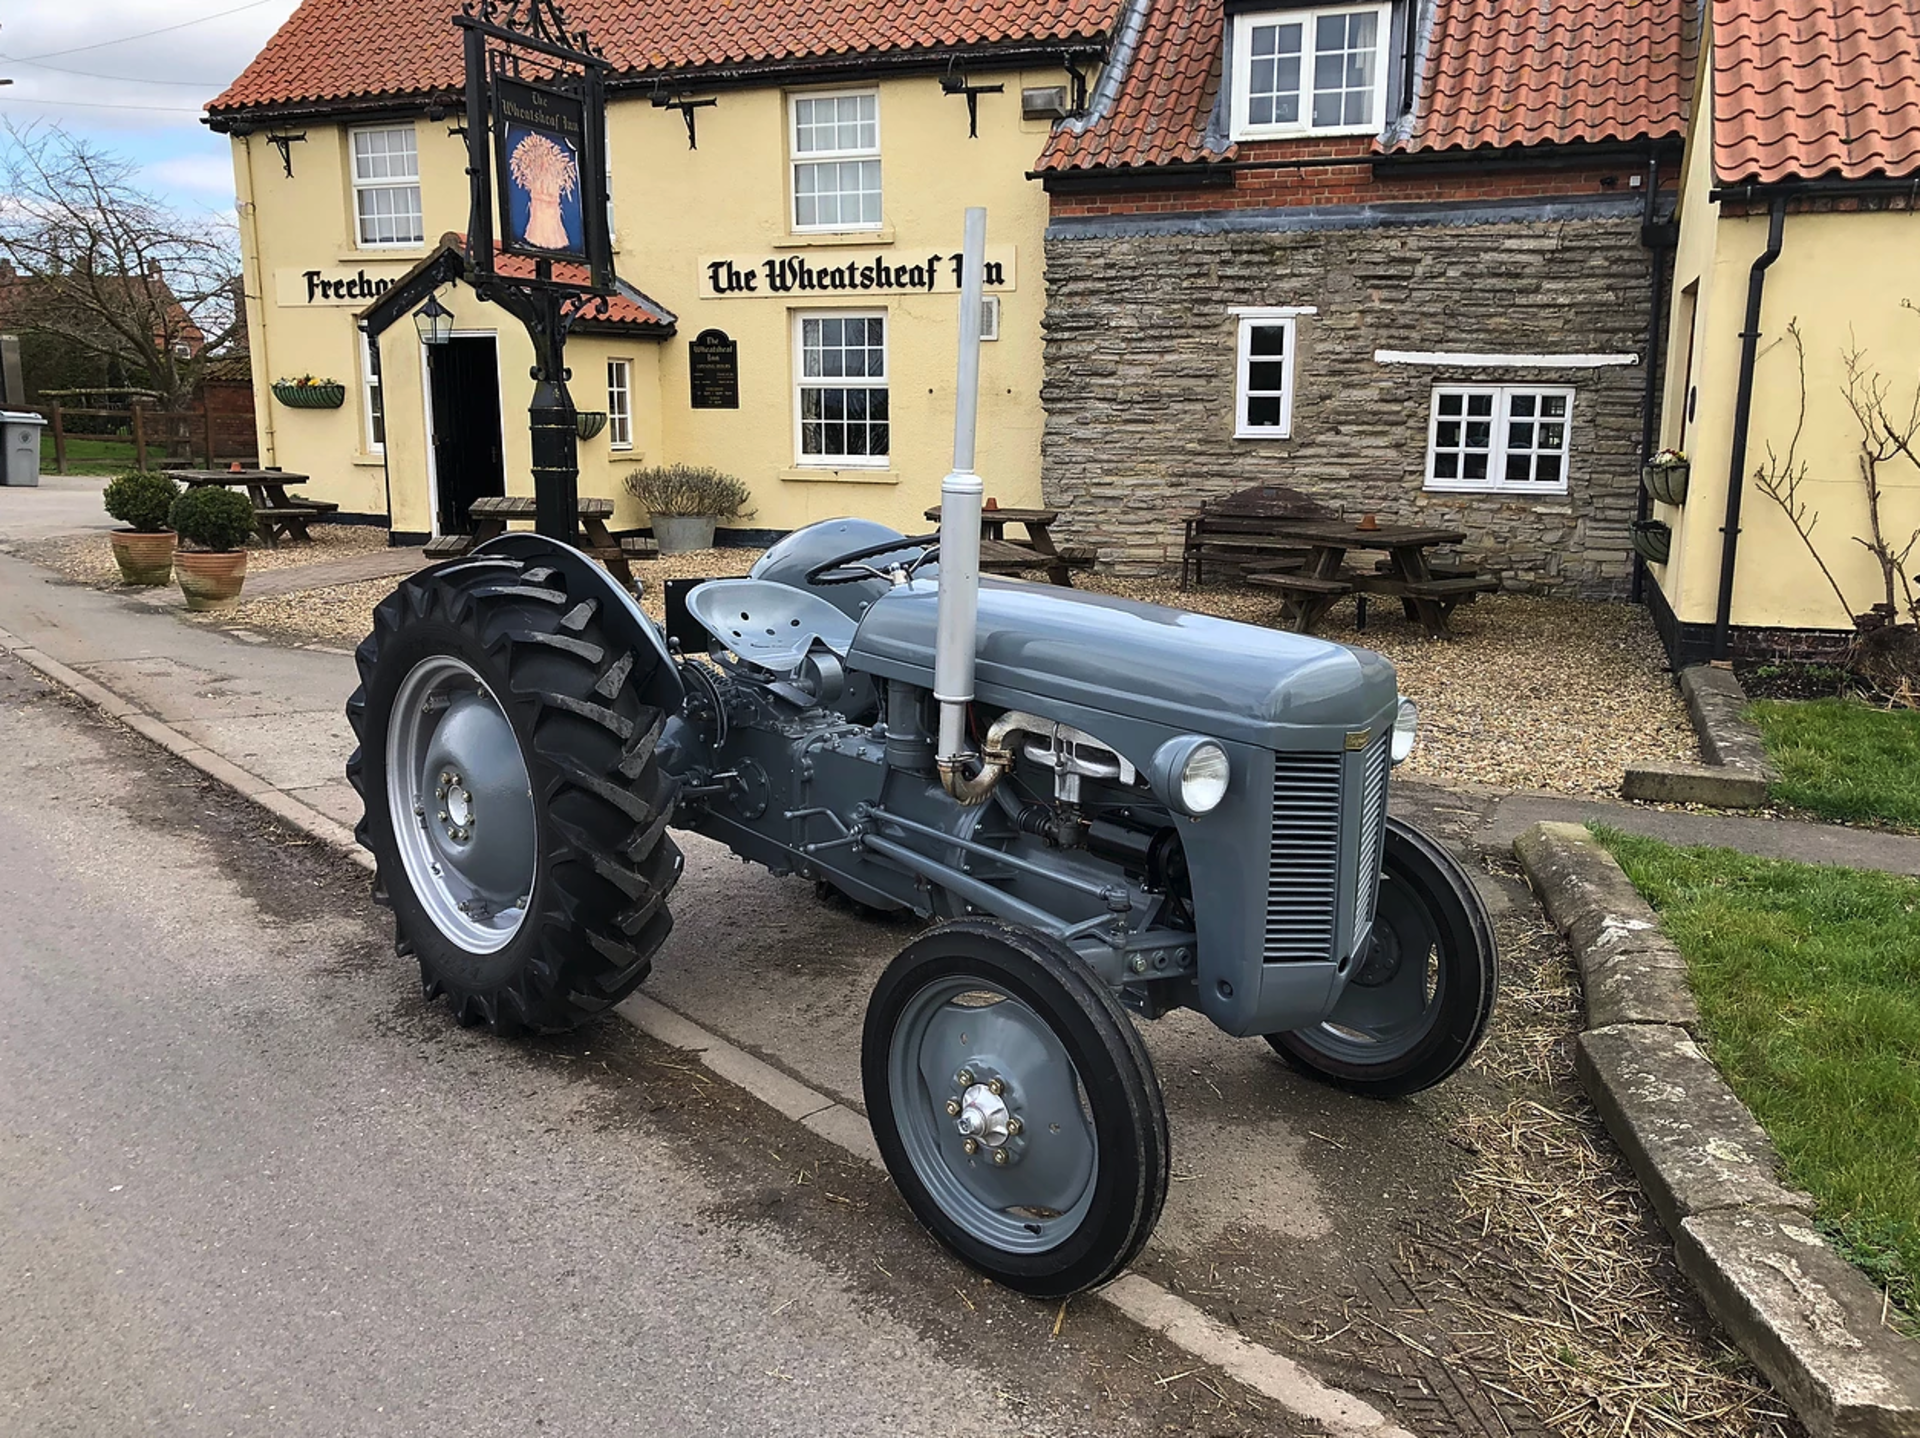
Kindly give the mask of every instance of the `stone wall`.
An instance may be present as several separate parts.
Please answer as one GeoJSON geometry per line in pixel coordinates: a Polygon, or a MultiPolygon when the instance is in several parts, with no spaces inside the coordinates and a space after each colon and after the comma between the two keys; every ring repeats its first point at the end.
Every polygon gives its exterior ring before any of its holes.
{"type": "Polygon", "coordinates": [[[1638,365],[1591,369],[1472,369],[1375,363],[1376,349],[1517,354],[1645,353],[1652,270],[1635,215],[1622,205],[1607,213],[1489,223],[1383,224],[1175,233],[1166,221],[1117,234],[1125,222],[1057,222],[1047,241],[1043,470],[1045,502],[1062,510],[1062,535],[1097,547],[1101,566],[1135,574],[1177,569],[1184,518],[1204,500],[1266,481],[1312,493],[1347,514],[1466,530],[1464,551],[1516,589],[1600,598],[1624,596],[1632,573],[1627,528],[1636,510],[1645,371],[1638,365]],[[1442,382],[1567,384],[1575,388],[1567,495],[1437,493],[1423,490],[1431,389],[1442,382]],[[1316,305],[1298,324],[1291,439],[1234,439],[1236,305],[1316,305]]]}

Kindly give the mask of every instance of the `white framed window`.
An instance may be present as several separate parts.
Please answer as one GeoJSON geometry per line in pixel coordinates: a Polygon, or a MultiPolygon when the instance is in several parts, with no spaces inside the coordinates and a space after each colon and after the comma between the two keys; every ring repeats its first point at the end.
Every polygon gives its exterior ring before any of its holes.
{"type": "Polygon", "coordinates": [[[882,225],[880,144],[877,90],[795,95],[789,101],[792,190],[792,224],[795,231],[827,231],[879,229],[882,225]]]}
{"type": "Polygon", "coordinates": [[[796,396],[796,451],[798,464],[885,468],[891,453],[885,312],[841,312],[799,311],[794,315],[796,396]]]}
{"type": "Polygon", "coordinates": [[[382,380],[378,364],[378,353],[373,340],[363,332],[359,332],[361,364],[365,453],[377,455],[384,453],[384,405],[382,380]]]}
{"type": "Polygon", "coordinates": [[[609,447],[614,450],[629,450],[633,447],[632,418],[631,361],[623,358],[609,360],[607,364],[607,403],[609,447]]]}
{"type": "Polygon", "coordinates": [[[413,246],[424,242],[424,230],[415,128],[407,126],[355,129],[350,132],[354,199],[358,248],[413,246]]]}
{"type": "Polygon", "coordinates": [[[1239,313],[1236,371],[1236,438],[1287,438],[1291,431],[1297,310],[1249,310],[1239,313]]]}
{"type": "Polygon", "coordinates": [[[1232,89],[1232,132],[1235,140],[1307,134],[1377,134],[1385,123],[1390,5],[1377,3],[1239,15],[1235,17],[1232,89]]]}
{"type": "Polygon", "coordinates": [[[1567,491],[1574,389],[1561,386],[1446,385],[1433,388],[1426,479],[1430,489],[1548,493],[1567,491]]]}

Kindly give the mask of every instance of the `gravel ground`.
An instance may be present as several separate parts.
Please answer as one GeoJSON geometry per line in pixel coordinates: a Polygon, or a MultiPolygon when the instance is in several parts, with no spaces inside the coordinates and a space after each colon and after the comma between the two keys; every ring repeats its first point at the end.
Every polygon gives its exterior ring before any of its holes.
{"type": "MultiPolygon", "coordinates": [[[[371,525],[310,525],[311,543],[286,542],[274,550],[254,542],[248,546],[248,573],[253,573],[335,560],[387,548],[387,530],[371,525]]],[[[108,542],[97,532],[19,544],[15,550],[21,557],[91,586],[112,589],[124,588],[108,542]]]]}
{"type": "MultiPolygon", "coordinates": [[[[1353,630],[1351,608],[1336,613],[1326,637],[1375,649],[1397,664],[1402,688],[1421,708],[1421,740],[1403,774],[1433,782],[1594,795],[1615,794],[1628,763],[1699,759],[1694,734],[1669,678],[1664,656],[1644,611],[1622,604],[1592,604],[1496,595],[1455,611],[1453,643],[1429,641],[1416,626],[1375,606],[1365,633],[1353,630]]],[[[296,642],[353,648],[367,632],[369,612],[394,586],[382,579],[242,603],[236,610],[196,618],[296,642]]],[[[1181,592],[1172,585],[1088,575],[1080,580],[1087,588],[1263,624],[1275,621],[1277,606],[1268,595],[1232,586],[1181,592]]],[[[661,620],[665,578],[742,575],[760,553],[749,549],[720,549],[638,563],[645,610],[661,620]]]]}
{"type": "MultiPolygon", "coordinates": [[[[1367,630],[1354,630],[1352,605],[1338,605],[1322,632],[1327,638],[1376,650],[1396,664],[1402,690],[1421,708],[1420,742],[1401,774],[1434,782],[1613,796],[1628,764],[1663,761],[1699,762],[1697,740],[1670,677],[1665,655],[1645,610],[1632,606],[1499,595],[1460,607],[1451,619],[1454,642],[1433,641],[1392,607],[1371,605],[1367,630]]],[[[1088,588],[1260,624],[1278,622],[1278,597],[1236,585],[1181,591],[1175,585],[1095,575],[1079,580],[1088,588]]]]}

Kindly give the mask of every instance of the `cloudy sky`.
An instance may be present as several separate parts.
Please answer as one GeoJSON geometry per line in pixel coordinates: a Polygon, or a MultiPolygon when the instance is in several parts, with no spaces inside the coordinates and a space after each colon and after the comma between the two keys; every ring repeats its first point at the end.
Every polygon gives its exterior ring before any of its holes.
{"type": "Polygon", "coordinates": [[[0,0],[0,73],[14,82],[0,89],[0,111],[17,124],[38,120],[54,122],[138,163],[146,186],[184,209],[229,210],[234,200],[228,139],[211,134],[197,119],[202,106],[220,92],[244,67],[297,5],[296,0],[30,0],[25,4],[0,0]]]}

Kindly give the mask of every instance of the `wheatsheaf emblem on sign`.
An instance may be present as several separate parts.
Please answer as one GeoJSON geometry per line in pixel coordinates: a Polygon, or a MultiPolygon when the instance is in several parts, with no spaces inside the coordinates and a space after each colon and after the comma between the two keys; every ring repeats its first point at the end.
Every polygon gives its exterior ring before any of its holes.
{"type": "Polygon", "coordinates": [[[578,225],[579,166],[569,146],[546,135],[509,126],[509,175],[514,188],[513,209],[522,242],[537,248],[559,250],[574,249],[578,225]]]}

